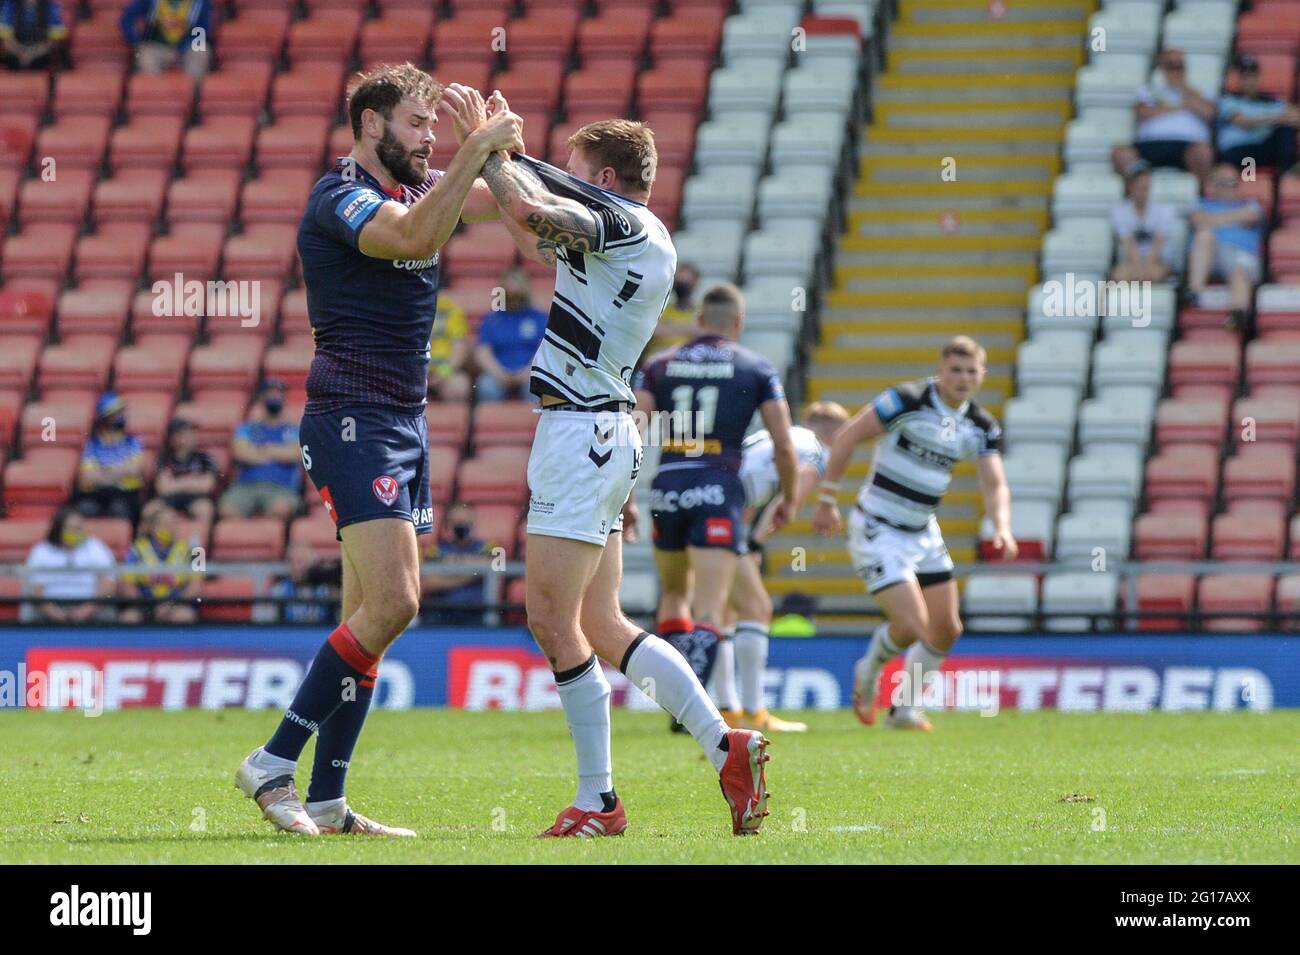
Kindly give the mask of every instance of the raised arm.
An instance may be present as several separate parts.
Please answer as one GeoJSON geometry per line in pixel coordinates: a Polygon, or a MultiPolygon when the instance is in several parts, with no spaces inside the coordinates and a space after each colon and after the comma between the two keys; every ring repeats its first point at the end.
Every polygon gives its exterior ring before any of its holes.
{"type": "Polygon", "coordinates": [[[857,445],[880,436],[885,430],[873,402],[867,405],[838,429],[832,439],[831,450],[824,478],[819,487],[820,491],[813,519],[813,529],[823,536],[838,532],[842,524],[837,497],[841,480],[857,445]]]}

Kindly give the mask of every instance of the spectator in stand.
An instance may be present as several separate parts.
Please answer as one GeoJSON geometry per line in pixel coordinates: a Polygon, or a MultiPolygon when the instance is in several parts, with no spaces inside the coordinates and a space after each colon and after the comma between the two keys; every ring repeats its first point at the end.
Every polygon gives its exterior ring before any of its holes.
{"type": "Polygon", "coordinates": [[[1217,125],[1218,158],[1220,162],[1230,163],[1240,170],[1244,161],[1250,157],[1257,165],[1274,166],[1280,175],[1291,170],[1297,159],[1297,128],[1300,124],[1300,107],[1260,92],[1260,67],[1255,57],[1242,53],[1234,61],[1240,81],[1240,90],[1237,94],[1225,93],[1219,99],[1217,125]]]}
{"type": "Polygon", "coordinates": [[[429,395],[434,400],[465,402],[469,400],[472,385],[467,371],[471,355],[471,343],[468,324],[464,310],[445,294],[440,294],[430,344],[429,395]]]}
{"type": "Polygon", "coordinates": [[[700,278],[699,268],[689,262],[679,262],[675,275],[672,298],[665,307],[654,332],[642,356],[643,360],[664,350],[680,345],[702,333],[696,323],[698,304],[695,297],[700,278]]]}
{"type": "Polygon", "coordinates": [[[196,446],[196,431],[192,422],[178,418],[170,422],[155,482],[155,492],[170,507],[181,514],[207,523],[211,522],[215,510],[214,499],[219,480],[219,469],[209,454],[196,446]]]}
{"type": "Polygon", "coordinates": [[[491,310],[486,313],[479,331],[475,357],[480,372],[477,382],[477,393],[479,401],[498,401],[514,397],[532,399],[529,388],[532,361],[545,333],[547,315],[531,306],[531,288],[525,270],[516,267],[508,270],[502,277],[505,310],[491,310]]]}
{"type": "Polygon", "coordinates": [[[1177,49],[1165,49],[1159,56],[1159,80],[1138,90],[1135,111],[1137,123],[1135,144],[1115,147],[1113,158],[1116,172],[1122,174],[1139,157],[1154,167],[1173,167],[1185,169],[1201,179],[1208,175],[1213,163],[1210,124],[1216,116],[1216,104],[1187,83],[1184,53],[1177,49]]]}
{"type": "Polygon", "coordinates": [[[63,47],[68,35],[60,3],[56,0],[0,0],[0,62],[8,69],[45,69],[60,65],[63,58],[63,47]]]}
{"type": "Polygon", "coordinates": [[[194,622],[197,618],[195,603],[201,592],[201,576],[193,570],[192,545],[178,535],[175,514],[162,500],[154,499],[143,509],[139,533],[128,552],[120,582],[120,596],[129,602],[119,615],[122,623],[133,624],[149,622],[182,624],[194,622]]]}
{"type": "Polygon", "coordinates": [[[1176,214],[1173,207],[1150,200],[1152,176],[1150,164],[1140,158],[1125,171],[1127,199],[1112,209],[1112,221],[1117,240],[1118,259],[1111,273],[1111,279],[1117,281],[1163,281],[1176,267],[1172,250],[1172,235],[1176,225],[1176,214]]]}
{"type": "Polygon", "coordinates": [[[221,517],[251,517],[261,515],[286,519],[299,508],[302,475],[297,423],[284,416],[285,388],[281,381],[269,380],[263,384],[248,419],[237,427],[232,444],[232,459],[239,469],[236,479],[221,498],[219,509],[221,517]]]}
{"type": "Polygon", "coordinates": [[[210,64],[213,33],[212,3],[208,0],[130,0],[121,14],[120,27],[126,43],[133,48],[136,62],[141,72],[156,74],[180,65],[197,83],[207,74],[210,64]]]}
{"type": "Polygon", "coordinates": [[[94,620],[111,621],[115,615],[112,606],[95,604],[93,599],[111,597],[115,589],[112,574],[96,572],[112,570],[115,566],[113,554],[103,542],[87,533],[83,517],[74,509],[64,506],[53,518],[47,538],[34,544],[25,566],[34,571],[55,571],[50,573],[32,573],[27,578],[27,592],[39,601],[24,607],[24,619],[33,622],[62,623],[85,623],[94,620]],[[54,603],[53,600],[80,600],[85,602],[76,604],[54,603]],[[84,574],[61,572],[69,569],[84,570],[84,574]]]}
{"type": "Polygon", "coordinates": [[[467,572],[463,574],[446,572],[421,574],[422,595],[436,601],[438,608],[427,616],[430,622],[461,625],[482,623],[482,611],[455,608],[483,603],[483,574],[491,564],[493,546],[475,533],[475,512],[472,504],[458,502],[450,505],[445,513],[441,535],[424,548],[423,559],[431,561],[442,561],[466,566],[467,572]]]}
{"type": "Polygon", "coordinates": [[[1225,163],[1215,167],[1207,183],[1206,195],[1189,217],[1194,231],[1188,266],[1188,290],[1198,296],[1205,288],[1211,274],[1226,280],[1230,288],[1230,327],[1244,327],[1249,320],[1254,287],[1261,279],[1261,249],[1264,226],[1264,210],[1256,200],[1241,197],[1239,168],[1225,163]]]}
{"type": "Polygon", "coordinates": [[[271,585],[269,594],[286,602],[266,605],[266,610],[258,613],[257,619],[261,622],[306,623],[320,624],[333,617],[334,606],[340,600],[340,564],[319,561],[309,544],[302,543],[290,544],[286,554],[288,574],[278,577],[271,585]]]}
{"type": "Polygon", "coordinates": [[[139,517],[145,469],[145,448],[140,436],[127,432],[126,408],[121,398],[113,392],[105,392],[98,401],[91,435],[83,451],[73,504],[82,515],[88,517],[123,517],[135,523],[139,517]]]}

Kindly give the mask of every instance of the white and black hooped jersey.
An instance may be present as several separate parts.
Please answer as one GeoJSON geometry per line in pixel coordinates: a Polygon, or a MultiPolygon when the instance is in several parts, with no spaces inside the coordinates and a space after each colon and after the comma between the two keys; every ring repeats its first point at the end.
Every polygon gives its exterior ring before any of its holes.
{"type": "MultiPolygon", "coordinates": [[[[746,507],[763,508],[776,496],[780,488],[780,478],[775,462],[774,446],[768,430],[760,430],[746,438],[742,446],[742,459],[740,475],[746,493],[746,507]]],[[[813,464],[817,470],[819,476],[824,474],[830,451],[809,428],[794,425],[791,429],[798,465],[813,464]]]]}
{"type": "Polygon", "coordinates": [[[671,292],[678,259],[666,226],[643,204],[584,182],[553,166],[526,156],[514,157],[537,175],[550,192],[583,203],[594,215],[600,232],[589,253],[559,246],[555,289],[544,338],[534,359],[529,390],[536,394],[553,396],[589,408],[611,402],[635,403],[631,383],[634,368],[654,331],[671,292]]]}
{"type": "Polygon", "coordinates": [[[995,418],[973,401],[968,401],[958,408],[950,408],[940,400],[934,379],[924,379],[887,388],[872,402],[878,416],[887,431],[876,447],[871,473],[859,492],[858,506],[881,521],[905,530],[920,531],[926,527],[951,482],[952,469],[958,461],[1001,452],[1002,431],[995,418]]]}

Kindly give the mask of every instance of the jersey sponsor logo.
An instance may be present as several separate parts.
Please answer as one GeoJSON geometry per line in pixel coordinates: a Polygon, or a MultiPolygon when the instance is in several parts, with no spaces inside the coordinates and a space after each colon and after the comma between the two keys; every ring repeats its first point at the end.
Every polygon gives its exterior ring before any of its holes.
{"type": "Polygon", "coordinates": [[[387,475],[376,478],[372,483],[372,488],[376,497],[387,506],[391,507],[397,499],[399,491],[398,481],[387,475]]]}
{"type": "Polygon", "coordinates": [[[668,362],[665,372],[665,377],[720,379],[735,378],[735,365],[730,362],[698,362],[673,360],[668,362]]]}
{"type": "Polygon", "coordinates": [[[336,208],[337,215],[350,227],[354,227],[365,215],[368,211],[383,203],[382,200],[370,190],[358,189],[347,194],[340,202],[336,208]]]}
{"type": "Polygon", "coordinates": [[[439,259],[439,254],[435,253],[432,257],[424,259],[413,259],[393,260],[392,264],[395,269],[420,272],[436,265],[439,259]]]}
{"type": "Polygon", "coordinates": [[[896,392],[892,390],[884,391],[876,400],[875,405],[878,417],[883,421],[894,417],[902,408],[902,401],[896,392]]]}
{"type": "Polygon", "coordinates": [[[732,519],[725,517],[710,517],[705,520],[705,538],[708,543],[713,544],[730,545],[734,538],[734,529],[732,519]]]}
{"type": "Polygon", "coordinates": [[[688,488],[683,491],[652,489],[652,511],[675,512],[680,509],[687,510],[700,506],[723,506],[726,502],[726,494],[721,483],[688,488]]]}
{"type": "Polygon", "coordinates": [[[434,511],[433,507],[417,507],[412,509],[411,515],[413,523],[417,525],[431,525],[433,521],[434,511]]]}

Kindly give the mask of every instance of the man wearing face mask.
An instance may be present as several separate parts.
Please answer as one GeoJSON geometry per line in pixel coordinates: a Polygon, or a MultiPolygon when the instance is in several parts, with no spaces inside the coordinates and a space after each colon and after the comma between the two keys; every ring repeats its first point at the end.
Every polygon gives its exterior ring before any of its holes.
{"type": "Polygon", "coordinates": [[[677,347],[703,333],[695,321],[699,307],[695,296],[701,273],[693,263],[679,262],[675,273],[672,296],[664,309],[649,344],[642,357],[643,362],[647,358],[664,350],[677,347]]]}
{"type": "Polygon", "coordinates": [[[456,609],[458,605],[479,605],[483,598],[482,574],[490,562],[490,544],[475,533],[475,512],[473,504],[458,502],[448,508],[440,537],[436,544],[425,548],[423,555],[426,560],[465,564],[468,572],[461,574],[445,572],[423,574],[421,579],[423,595],[434,598],[441,608],[432,615],[433,622],[459,625],[478,624],[482,622],[482,612],[456,609]]]}
{"type": "Polygon", "coordinates": [[[298,424],[284,415],[285,388],[282,382],[271,380],[264,384],[247,420],[236,429],[232,446],[232,458],[239,470],[237,479],[221,498],[220,511],[221,517],[250,517],[263,515],[287,520],[298,508],[300,503],[301,471],[299,467],[298,424]]]}
{"type": "Polygon", "coordinates": [[[125,402],[115,393],[105,392],[98,401],[91,435],[83,451],[73,505],[83,517],[121,517],[136,523],[139,517],[145,465],[143,443],[138,435],[128,433],[125,402]]]}

